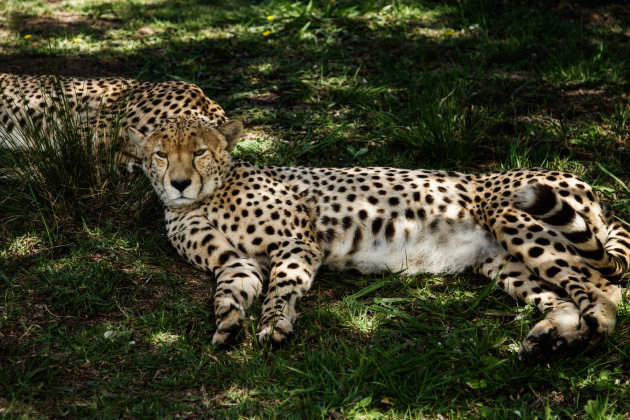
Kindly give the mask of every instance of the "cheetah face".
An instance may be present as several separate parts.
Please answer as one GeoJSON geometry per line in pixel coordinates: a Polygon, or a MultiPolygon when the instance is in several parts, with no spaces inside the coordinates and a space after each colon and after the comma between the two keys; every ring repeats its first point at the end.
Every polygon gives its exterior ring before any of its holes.
{"type": "Polygon", "coordinates": [[[129,127],[128,133],[142,159],[144,172],[149,177],[156,192],[165,205],[172,208],[182,207],[194,204],[210,196],[221,186],[225,173],[229,170],[231,159],[229,152],[239,139],[242,132],[242,124],[237,121],[232,121],[218,127],[214,127],[196,118],[178,116],[167,120],[146,137],[137,129],[129,127]]]}

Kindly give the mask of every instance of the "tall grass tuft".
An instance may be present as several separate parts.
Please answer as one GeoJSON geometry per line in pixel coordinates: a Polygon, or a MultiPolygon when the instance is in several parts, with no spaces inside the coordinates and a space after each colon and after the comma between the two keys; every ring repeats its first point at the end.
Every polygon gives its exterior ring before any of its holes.
{"type": "Polygon", "coordinates": [[[382,112],[377,117],[396,142],[405,146],[411,146],[420,160],[431,166],[446,167],[470,163],[479,147],[489,138],[491,129],[498,117],[495,111],[491,111],[475,105],[470,101],[464,85],[456,84],[450,85],[443,83],[427,84],[417,89],[410,89],[409,97],[401,100],[406,105],[396,112],[382,112]]]}
{"type": "Polygon", "coordinates": [[[124,103],[113,117],[113,124],[97,117],[89,118],[87,111],[74,112],[58,78],[54,78],[52,86],[41,81],[40,86],[42,101],[48,103],[46,107],[36,110],[26,101],[23,92],[19,92],[21,107],[10,119],[7,125],[0,124],[0,189],[8,192],[0,198],[0,218],[5,223],[42,221],[46,227],[69,217],[78,220],[106,219],[124,223],[138,214],[146,202],[152,199],[146,181],[141,177],[129,173],[120,163],[126,140],[122,135],[124,103]],[[6,128],[11,122],[21,127],[19,137],[9,135],[6,128]]]}

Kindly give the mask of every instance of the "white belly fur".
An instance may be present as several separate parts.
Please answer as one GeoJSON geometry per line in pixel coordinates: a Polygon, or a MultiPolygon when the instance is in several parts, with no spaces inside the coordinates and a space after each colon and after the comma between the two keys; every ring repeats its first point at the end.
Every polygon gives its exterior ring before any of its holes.
{"type": "Polygon", "coordinates": [[[375,273],[405,271],[409,274],[425,273],[440,274],[452,274],[460,272],[484,260],[489,256],[493,256],[505,252],[501,246],[494,237],[477,225],[465,223],[454,227],[430,233],[426,228],[406,239],[401,235],[396,235],[393,241],[387,242],[382,238],[369,241],[354,254],[350,256],[343,256],[347,251],[346,246],[342,246],[339,252],[332,251],[325,264],[333,268],[342,269],[352,268],[364,274],[375,273]]]}

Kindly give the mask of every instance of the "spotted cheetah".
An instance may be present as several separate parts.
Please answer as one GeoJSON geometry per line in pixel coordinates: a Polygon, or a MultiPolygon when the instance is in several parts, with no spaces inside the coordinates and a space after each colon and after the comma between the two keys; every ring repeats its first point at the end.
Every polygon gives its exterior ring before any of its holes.
{"type": "Polygon", "coordinates": [[[562,348],[577,348],[614,329],[621,290],[615,283],[627,271],[630,260],[630,234],[604,209],[590,187],[573,174],[536,168],[473,175],[454,172],[384,168],[320,168],[259,166],[234,158],[229,154],[243,132],[241,123],[233,120],[216,128],[197,119],[180,116],[169,120],[149,135],[130,127],[128,133],[142,159],[143,169],[164,205],[168,237],[179,254],[200,269],[213,273],[217,282],[214,304],[217,327],[212,343],[219,345],[228,343],[243,325],[245,310],[259,297],[265,296],[257,336],[261,342],[281,343],[293,330],[297,301],[308,291],[321,264],[336,269],[353,269],[365,274],[404,269],[409,273],[456,273],[470,267],[492,280],[512,297],[531,303],[547,314],[523,340],[522,353],[543,358],[562,348]]]}
{"type": "MultiPolygon", "coordinates": [[[[28,146],[28,129],[47,129],[51,118],[60,118],[58,113],[69,111],[77,119],[108,129],[120,125],[125,129],[131,125],[147,135],[168,118],[179,115],[192,116],[212,125],[219,125],[226,121],[225,113],[220,106],[208,98],[197,85],[180,81],[172,81],[155,83],[139,81],[133,79],[108,77],[88,79],[72,77],[40,76],[5,74],[0,74],[0,143],[13,148],[28,146]]],[[[139,160],[135,153],[135,148],[130,142],[122,151],[121,161],[131,170],[139,160]]],[[[103,136],[107,139],[114,136],[103,136]]]]}

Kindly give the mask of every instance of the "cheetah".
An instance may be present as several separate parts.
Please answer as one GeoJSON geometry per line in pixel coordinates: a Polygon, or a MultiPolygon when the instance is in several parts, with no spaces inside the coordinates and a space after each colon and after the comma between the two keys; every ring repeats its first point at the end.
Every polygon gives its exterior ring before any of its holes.
{"type": "MultiPolygon", "coordinates": [[[[12,148],[29,147],[29,129],[42,130],[45,134],[52,118],[64,118],[57,114],[68,111],[82,123],[89,123],[107,129],[113,129],[120,125],[124,134],[127,127],[133,126],[145,134],[151,132],[163,121],[174,116],[183,115],[198,118],[212,125],[219,125],[227,120],[223,109],[216,103],[207,97],[199,87],[190,83],[179,81],[171,81],[154,83],[125,78],[107,77],[89,79],[70,77],[20,75],[0,73],[0,144],[12,148]]],[[[120,161],[131,171],[140,162],[135,153],[135,147],[129,141],[120,152],[120,161]]],[[[114,136],[103,136],[107,139],[114,136]]]]}
{"type": "Polygon", "coordinates": [[[323,168],[259,166],[230,156],[244,128],[239,121],[230,121],[217,127],[183,116],[176,116],[148,135],[130,126],[128,133],[142,159],[143,169],[164,206],[168,238],[178,253],[198,268],[212,273],[217,282],[214,303],[217,328],[212,340],[215,345],[228,345],[244,324],[244,312],[257,298],[264,298],[257,336],[261,342],[281,343],[292,333],[297,301],[308,291],[321,265],[340,270],[352,269],[364,274],[403,270],[409,273],[457,273],[469,267],[491,279],[510,296],[532,304],[548,315],[523,340],[520,353],[543,359],[562,349],[576,349],[613,330],[622,290],[616,285],[630,264],[630,236],[601,204],[589,185],[573,174],[537,168],[521,169],[474,175],[455,172],[385,168],[323,168]]]}

